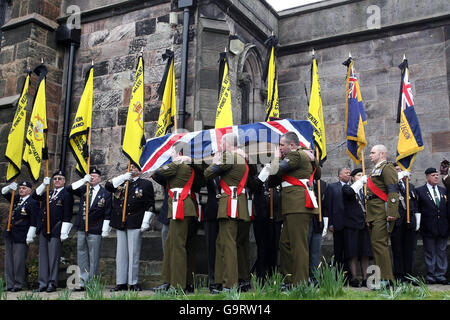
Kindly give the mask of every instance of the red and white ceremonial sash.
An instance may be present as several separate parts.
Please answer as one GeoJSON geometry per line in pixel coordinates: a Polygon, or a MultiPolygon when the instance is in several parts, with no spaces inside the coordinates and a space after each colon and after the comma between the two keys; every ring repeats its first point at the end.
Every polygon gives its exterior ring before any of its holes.
{"type": "Polygon", "coordinates": [[[186,184],[183,188],[168,188],[169,195],[172,200],[172,219],[180,220],[184,220],[184,201],[190,193],[190,190],[192,186],[194,178],[194,170],[193,168],[191,176],[186,184]]]}
{"type": "Polygon", "coordinates": [[[246,169],[246,170],[241,181],[239,183],[237,187],[229,187],[222,178],[220,181],[220,185],[224,193],[225,192],[229,197],[228,196],[227,210],[227,216],[233,218],[238,218],[238,196],[244,191],[244,187],[246,183],[248,175],[249,169],[249,168],[246,162],[245,161],[246,169]]]}
{"type": "Polygon", "coordinates": [[[314,170],[309,180],[307,179],[298,179],[294,177],[290,176],[286,174],[282,175],[282,181],[283,179],[282,187],[293,186],[299,186],[304,188],[305,190],[305,197],[306,201],[305,204],[305,208],[309,208],[311,209],[318,208],[318,205],[317,200],[312,187],[313,185],[313,179],[315,171],[316,170],[314,170]]]}
{"type": "Polygon", "coordinates": [[[367,186],[369,189],[371,191],[378,197],[385,202],[387,202],[388,198],[388,195],[385,193],[375,185],[371,179],[371,177],[370,176],[367,180],[367,186]]]}

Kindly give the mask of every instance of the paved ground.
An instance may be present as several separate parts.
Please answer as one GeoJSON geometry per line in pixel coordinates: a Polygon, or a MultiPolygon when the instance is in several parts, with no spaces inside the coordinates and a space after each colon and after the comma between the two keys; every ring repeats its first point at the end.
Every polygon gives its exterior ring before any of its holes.
{"type": "MultiPolygon", "coordinates": [[[[24,290],[24,291],[14,293],[10,292],[7,293],[7,300],[16,300],[23,299],[27,295],[29,296],[33,294],[40,296],[44,300],[59,300],[60,297],[64,295],[65,289],[59,289],[55,292],[51,293],[41,292],[43,293],[33,293],[33,291],[24,290]]],[[[450,285],[426,285],[432,291],[450,291],[450,285]]],[[[128,293],[127,291],[112,293],[108,289],[104,291],[104,298],[110,298],[113,294],[116,298],[122,296],[128,293]]],[[[70,292],[70,300],[80,300],[85,298],[85,292],[70,292]]],[[[149,296],[154,295],[154,292],[148,290],[144,290],[136,293],[139,296],[149,296]]],[[[364,287],[365,288],[351,288],[351,290],[364,291],[369,291],[369,289],[364,287]]]]}

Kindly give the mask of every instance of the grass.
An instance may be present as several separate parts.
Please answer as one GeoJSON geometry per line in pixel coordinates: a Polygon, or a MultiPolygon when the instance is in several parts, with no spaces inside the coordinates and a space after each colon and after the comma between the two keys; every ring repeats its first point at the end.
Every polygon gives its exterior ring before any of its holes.
{"type": "Polygon", "coordinates": [[[30,293],[26,292],[28,293],[21,294],[17,296],[17,300],[43,300],[43,298],[37,293],[30,293]]]}
{"type": "Polygon", "coordinates": [[[7,300],[7,296],[8,296],[6,288],[6,284],[3,279],[4,278],[0,278],[0,300],[7,300]]]}
{"type": "Polygon", "coordinates": [[[100,276],[94,276],[93,278],[88,281],[85,285],[85,299],[88,300],[104,300],[104,297],[105,285],[100,276]]]}

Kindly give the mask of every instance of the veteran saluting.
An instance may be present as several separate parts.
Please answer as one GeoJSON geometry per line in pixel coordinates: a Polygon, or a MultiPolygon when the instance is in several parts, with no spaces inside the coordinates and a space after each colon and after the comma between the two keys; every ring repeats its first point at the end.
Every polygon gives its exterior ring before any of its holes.
{"type": "Polygon", "coordinates": [[[395,220],[400,217],[398,209],[399,202],[398,187],[398,175],[394,166],[386,161],[387,153],[387,148],[383,145],[375,145],[370,152],[370,156],[371,162],[375,165],[369,177],[362,176],[363,182],[367,182],[367,209],[366,222],[369,228],[371,243],[375,265],[380,266],[382,285],[389,286],[394,280],[388,243],[389,235],[388,233],[393,231],[395,220]]]}

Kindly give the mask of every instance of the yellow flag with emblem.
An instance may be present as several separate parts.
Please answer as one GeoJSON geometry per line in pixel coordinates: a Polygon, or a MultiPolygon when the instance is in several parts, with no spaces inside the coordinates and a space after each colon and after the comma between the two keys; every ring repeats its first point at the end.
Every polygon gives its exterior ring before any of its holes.
{"type": "Polygon", "coordinates": [[[23,161],[29,169],[31,176],[35,183],[39,179],[39,175],[42,161],[47,159],[46,143],[44,134],[47,130],[46,103],[46,75],[48,71],[44,64],[42,64],[33,71],[38,75],[37,91],[34,99],[33,108],[26,134],[26,138],[25,139],[26,143],[23,157],[23,161]]]}
{"type": "Polygon", "coordinates": [[[226,52],[220,53],[219,78],[219,100],[216,113],[215,127],[216,129],[231,126],[233,125],[232,106],[231,99],[230,84],[228,68],[228,61],[226,56],[226,52]]]}
{"type": "Polygon", "coordinates": [[[263,80],[267,81],[268,91],[266,103],[266,114],[265,121],[269,121],[272,118],[280,118],[279,109],[278,86],[278,80],[276,68],[275,53],[275,48],[279,42],[275,36],[271,36],[266,40],[265,44],[268,48],[268,57],[266,57],[265,67],[264,71],[263,80]]]}
{"type": "Polygon", "coordinates": [[[93,78],[94,68],[91,66],[87,73],[87,78],[84,91],[80,100],[79,104],[73,125],[69,135],[69,144],[73,154],[77,162],[76,170],[79,175],[83,176],[89,173],[88,163],[89,153],[88,136],[92,127],[93,92],[93,78]]]}
{"type": "Polygon", "coordinates": [[[155,136],[158,137],[166,135],[170,128],[175,125],[176,119],[176,99],[175,82],[174,59],[174,52],[170,50],[166,50],[166,52],[162,56],[163,60],[167,60],[166,67],[160,85],[158,89],[158,94],[161,99],[161,106],[158,120],[156,133],[155,136]]]}
{"type": "Polygon", "coordinates": [[[19,175],[21,171],[21,167],[24,145],[26,114],[26,109],[28,102],[28,92],[31,70],[27,75],[19,98],[16,111],[8,137],[8,143],[6,149],[5,156],[8,161],[7,176],[7,181],[11,181],[19,175]]]}
{"type": "Polygon", "coordinates": [[[140,169],[139,161],[143,148],[145,144],[144,123],[143,119],[144,109],[144,65],[142,56],[139,56],[134,83],[132,89],[131,97],[128,109],[126,126],[123,141],[122,150],[132,163],[140,169]]]}
{"type": "Polygon", "coordinates": [[[317,147],[319,148],[320,158],[319,160],[321,164],[326,160],[326,144],[325,131],[323,110],[319,80],[318,73],[317,62],[315,58],[313,58],[311,69],[311,74],[312,80],[310,96],[309,105],[308,119],[314,127],[314,141],[317,147]]]}

